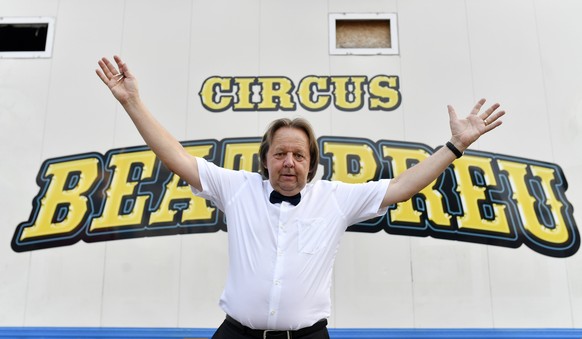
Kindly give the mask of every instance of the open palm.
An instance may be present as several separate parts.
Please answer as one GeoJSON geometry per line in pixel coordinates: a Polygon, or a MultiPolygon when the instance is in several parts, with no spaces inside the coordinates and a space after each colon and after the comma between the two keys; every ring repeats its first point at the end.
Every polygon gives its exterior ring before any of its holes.
{"type": "Polygon", "coordinates": [[[96,72],[99,77],[107,86],[111,91],[116,99],[122,104],[126,103],[128,101],[138,97],[138,88],[136,79],[129,70],[126,64],[121,59],[119,56],[114,56],[114,60],[118,66],[115,66],[111,61],[106,58],[102,58],[98,63],[101,69],[97,69],[96,72]]]}
{"type": "Polygon", "coordinates": [[[505,114],[505,110],[496,110],[501,106],[497,103],[491,106],[482,113],[479,112],[486,100],[481,98],[476,104],[469,115],[465,119],[460,119],[452,106],[449,105],[448,108],[452,137],[451,141],[454,145],[463,150],[468,147],[482,135],[494,129],[502,124],[502,121],[498,119],[505,114]]]}

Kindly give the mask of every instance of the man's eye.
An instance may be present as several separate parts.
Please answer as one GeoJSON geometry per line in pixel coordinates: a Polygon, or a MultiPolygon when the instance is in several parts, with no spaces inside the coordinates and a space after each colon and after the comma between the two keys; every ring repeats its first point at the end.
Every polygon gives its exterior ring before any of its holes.
{"type": "Polygon", "coordinates": [[[295,154],[295,158],[298,160],[303,160],[305,157],[301,154],[295,154]]]}

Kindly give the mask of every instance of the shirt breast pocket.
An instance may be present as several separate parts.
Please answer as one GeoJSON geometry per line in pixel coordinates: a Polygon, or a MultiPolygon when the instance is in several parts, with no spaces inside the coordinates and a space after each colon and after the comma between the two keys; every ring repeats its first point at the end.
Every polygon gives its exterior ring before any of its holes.
{"type": "Polygon", "coordinates": [[[315,219],[298,220],[298,250],[300,253],[313,254],[317,253],[318,251],[327,246],[331,234],[326,234],[324,219],[322,218],[313,218],[315,219]]]}

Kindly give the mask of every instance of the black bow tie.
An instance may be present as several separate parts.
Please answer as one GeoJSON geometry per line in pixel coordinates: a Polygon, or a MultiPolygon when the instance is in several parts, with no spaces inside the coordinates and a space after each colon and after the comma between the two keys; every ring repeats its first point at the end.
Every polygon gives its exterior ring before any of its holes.
{"type": "Polygon", "coordinates": [[[273,204],[282,203],[280,202],[286,201],[296,206],[300,201],[301,199],[301,194],[299,193],[293,196],[285,196],[274,190],[271,194],[270,197],[269,201],[273,204]]]}

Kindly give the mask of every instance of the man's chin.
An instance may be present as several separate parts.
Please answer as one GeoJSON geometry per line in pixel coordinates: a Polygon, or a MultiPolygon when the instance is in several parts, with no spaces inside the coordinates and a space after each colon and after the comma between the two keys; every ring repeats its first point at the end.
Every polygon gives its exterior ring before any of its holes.
{"type": "Polygon", "coordinates": [[[281,189],[280,193],[287,195],[293,195],[297,193],[295,192],[301,191],[295,188],[290,188],[281,186],[280,189],[281,189]]]}
{"type": "Polygon", "coordinates": [[[280,193],[284,194],[285,195],[290,195],[288,196],[294,195],[301,191],[301,187],[300,189],[297,185],[279,185],[280,193]]]}

